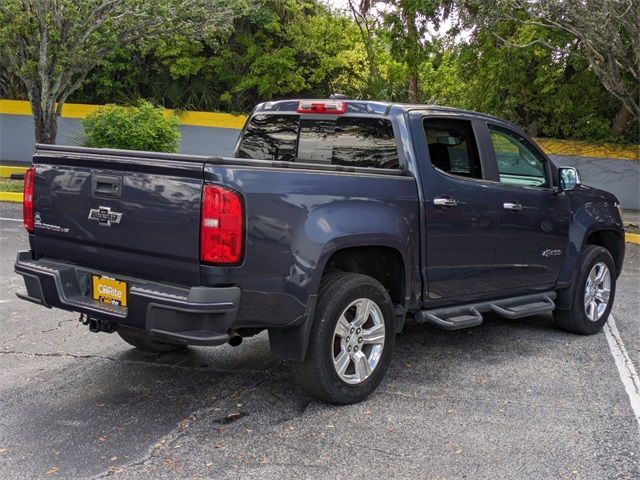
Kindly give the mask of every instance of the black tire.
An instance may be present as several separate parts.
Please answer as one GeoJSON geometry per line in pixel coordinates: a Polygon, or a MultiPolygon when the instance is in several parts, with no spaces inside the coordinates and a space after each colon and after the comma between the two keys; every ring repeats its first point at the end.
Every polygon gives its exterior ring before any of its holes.
{"type": "Polygon", "coordinates": [[[186,345],[182,344],[176,344],[159,341],[146,336],[129,333],[123,329],[118,329],[117,333],[124,341],[138,349],[146,352],[161,353],[174,351],[186,348],[186,345]]]}
{"type": "MultiPolygon", "coordinates": [[[[395,325],[393,304],[386,289],[376,280],[365,275],[341,272],[328,274],[322,281],[305,361],[292,363],[293,376],[300,387],[311,395],[327,402],[338,404],[353,404],[366,399],[380,384],[390,363],[395,343],[395,325]],[[365,379],[356,384],[347,383],[339,375],[334,366],[334,354],[336,348],[340,349],[342,344],[334,336],[339,318],[351,304],[360,299],[366,299],[375,302],[383,318],[376,317],[378,322],[384,322],[384,339],[377,363],[365,379]]],[[[369,349],[367,355],[371,355],[371,351],[375,346],[360,344],[361,356],[369,349]]],[[[373,315],[362,325],[363,335],[365,326],[374,321],[373,315]]],[[[355,334],[351,341],[362,342],[355,334]]],[[[355,359],[350,367],[356,369],[355,359]]],[[[352,348],[357,352],[357,345],[352,348]]]]}
{"type": "Polygon", "coordinates": [[[568,310],[554,310],[554,320],[559,328],[568,332],[585,335],[590,335],[600,332],[607,321],[615,298],[615,293],[617,273],[614,261],[608,250],[600,246],[592,245],[586,245],[580,257],[580,268],[572,288],[572,308],[568,310]],[[588,275],[597,263],[604,263],[610,271],[610,293],[606,308],[599,319],[595,321],[590,320],[585,310],[585,293],[588,275]]]}

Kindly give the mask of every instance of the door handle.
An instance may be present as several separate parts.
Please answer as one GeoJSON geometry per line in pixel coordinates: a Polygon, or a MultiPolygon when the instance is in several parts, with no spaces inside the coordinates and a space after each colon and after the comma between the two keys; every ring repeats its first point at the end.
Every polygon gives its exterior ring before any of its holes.
{"type": "Polygon", "coordinates": [[[92,196],[97,197],[120,198],[122,190],[122,177],[107,175],[94,175],[92,177],[92,196]]]}
{"type": "Polygon", "coordinates": [[[523,209],[522,205],[516,202],[506,202],[503,204],[503,208],[507,210],[509,210],[518,211],[523,209]]]}
{"type": "Polygon", "coordinates": [[[433,201],[434,205],[439,206],[450,207],[454,207],[458,205],[458,203],[455,199],[447,197],[435,197],[433,201]]]}

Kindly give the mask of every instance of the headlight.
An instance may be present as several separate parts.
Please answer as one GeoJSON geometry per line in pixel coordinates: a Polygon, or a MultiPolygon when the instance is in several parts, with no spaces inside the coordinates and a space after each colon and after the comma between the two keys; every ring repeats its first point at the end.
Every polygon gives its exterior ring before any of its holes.
{"type": "Polygon", "coordinates": [[[619,213],[620,218],[622,219],[623,215],[623,210],[619,203],[617,202],[616,201],[615,205],[619,213]]]}

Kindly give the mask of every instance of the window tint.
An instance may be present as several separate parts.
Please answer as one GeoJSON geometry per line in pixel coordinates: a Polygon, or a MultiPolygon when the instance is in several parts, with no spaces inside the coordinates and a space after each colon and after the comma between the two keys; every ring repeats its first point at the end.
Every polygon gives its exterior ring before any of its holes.
{"type": "Polygon", "coordinates": [[[389,168],[398,168],[399,164],[397,150],[391,124],[388,120],[384,119],[349,117],[340,117],[336,120],[301,119],[298,152],[298,160],[308,162],[317,162],[362,167],[389,168]]]}
{"type": "Polygon", "coordinates": [[[525,138],[515,132],[495,126],[490,125],[489,130],[496,157],[500,179],[501,183],[525,186],[548,186],[546,171],[546,159],[535,150],[525,138]]]}
{"type": "Polygon", "coordinates": [[[293,161],[361,167],[389,168],[399,168],[399,159],[391,123],[386,119],[339,116],[335,118],[307,118],[296,115],[284,115],[262,114],[253,117],[245,133],[237,152],[238,157],[271,160],[293,161]]]}
{"type": "Polygon", "coordinates": [[[463,120],[433,119],[427,119],[423,122],[432,165],[442,171],[455,175],[473,178],[482,178],[481,168],[478,151],[471,123],[463,120]]]}
{"type": "Polygon", "coordinates": [[[253,117],[245,130],[237,155],[241,158],[246,158],[266,160],[291,161],[295,158],[296,145],[299,116],[295,115],[272,115],[258,114],[253,117]]]}

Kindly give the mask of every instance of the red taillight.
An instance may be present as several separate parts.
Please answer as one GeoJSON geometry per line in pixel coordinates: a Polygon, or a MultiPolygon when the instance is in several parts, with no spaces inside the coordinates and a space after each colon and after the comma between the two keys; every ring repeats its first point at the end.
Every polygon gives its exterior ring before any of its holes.
{"type": "Polygon", "coordinates": [[[329,102],[307,101],[300,101],[297,111],[299,113],[314,113],[337,114],[342,114],[346,112],[346,102],[329,102]]]}
{"type": "Polygon", "coordinates": [[[224,187],[213,185],[205,185],[203,189],[200,236],[200,258],[202,262],[218,264],[237,264],[242,260],[243,241],[243,207],[242,200],[239,194],[224,187]]]}
{"type": "Polygon", "coordinates": [[[26,170],[24,178],[23,205],[23,222],[26,229],[29,233],[33,233],[34,225],[34,213],[33,209],[34,195],[34,185],[35,167],[31,167],[26,170]]]}

